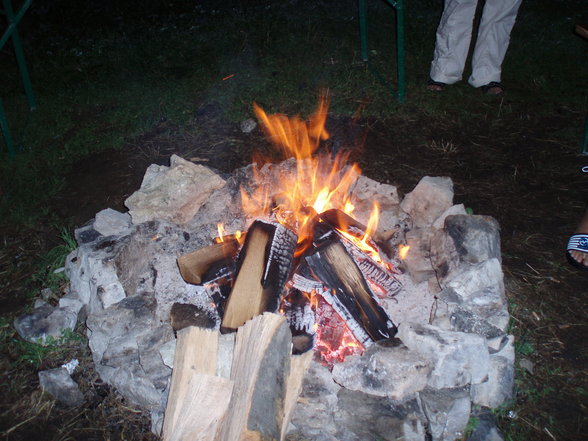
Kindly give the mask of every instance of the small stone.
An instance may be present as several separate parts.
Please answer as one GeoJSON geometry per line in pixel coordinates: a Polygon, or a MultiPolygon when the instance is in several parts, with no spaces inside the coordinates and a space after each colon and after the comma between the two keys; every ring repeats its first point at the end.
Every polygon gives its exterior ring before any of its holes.
{"type": "Polygon", "coordinates": [[[74,329],[77,322],[77,315],[67,310],[60,308],[54,308],[47,304],[33,310],[32,314],[23,315],[15,319],[14,326],[19,335],[24,339],[31,342],[43,345],[57,342],[62,336],[64,331],[74,329]]]}
{"type": "Polygon", "coordinates": [[[240,123],[240,128],[243,133],[249,133],[253,131],[256,127],[257,126],[257,122],[253,119],[252,118],[248,118],[240,123]]]}
{"type": "Polygon", "coordinates": [[[159,347],[159,352],[164,364],[169,367],[173,369],[174,365],[174,361],[176,344],[176,338],[170,340],[159,347]]]}
{"type": "Polygon", "coordinates": [[[519,359],[518,363],[519,367],[525,370],[530,374],[533,375],[534,371],[534,363],[530,360],[527,358],[522,357],[524,358],[519,359]]]}
{"type": "Polygon", "coordinates": [[[127,213],[122,213],[111,208],[107,208],[97,213],[94,221],[93,228],[103,236],[120,235],[128,234],[131,226],[131,216],[127,213]]]}
{"type": "Polygon", "coordinates": [[[81,405],[85,401],[84,397],[77,384],[73,380],[65,367],[58,368],[38,372],[40,384],[43,390],[51,395],[58,401],[72,407],[81,405]]]}

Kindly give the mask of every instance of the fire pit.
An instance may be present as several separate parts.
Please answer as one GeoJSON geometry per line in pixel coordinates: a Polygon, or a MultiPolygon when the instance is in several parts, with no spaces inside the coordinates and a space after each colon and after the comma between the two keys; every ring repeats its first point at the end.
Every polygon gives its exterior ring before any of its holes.
{"type": "Polygon", "coordinates": [[[462,436],[473,404],[495,408],[511,397],[514,371],[513,337],[505,333],[509,321],[501,268],[498,224],[491,217],[467,215],[463,205],[454,205],[451,179],[442,177],[425,177],[401,201],[395,187],[363,177],[358,168],[347,164],[345,155],[316,154],[321,140],[329,136],[324,129],[326,106],[323,102],[309,122],[267,114],[257,107],[256,112],[270,139],[291,158],[277,164],[251,165],[226,176],[173,155],[169,167],[151,165],[146,172],[141,188],[127,200],[128,214],[106,209],[75,233],[80,246],[68,257],[66,266],[72,286],[63,303],[85,315],[95,366],[103,380],[117,388],[127,399],[150,410],[154,432],[160,433],[169,390],[177,331],[189,325],[231,332],[268,310],[286,316],[294,353],[314,352],[314,360],[303,377],[302,392],[291,413],[291,424],[281,428],[281,433],[316,440],[414,439],[454,440],[462,436]]]}

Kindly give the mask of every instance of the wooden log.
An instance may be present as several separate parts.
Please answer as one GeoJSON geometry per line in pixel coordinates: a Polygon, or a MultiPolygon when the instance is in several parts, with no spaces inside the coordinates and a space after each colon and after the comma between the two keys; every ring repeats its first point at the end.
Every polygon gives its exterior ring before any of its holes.
{"type": "Polygon", "coordinates": [[[306,256],[306,262],[318,280],[320,280],[334,292],[330,299],[325,298],[346,321],[350,329],[362,344],[366,343],[364,333],[373,341],[392,337],[396,331],[395,327],[383,309],[378,304],[373,293],[359,268],[338,237],[332,235],[322,242],[317,248],[313,254],[306,256]]]}
{"type": "Polygon", "coordinates": [[[222,332],[234,330],[241,326],[250,319],[264,312],[276,312],[280,295],[289,276],[297,239],[295,233],[280,224],[263,222],[258,220],[253,223],[248,231],[245,243],[239,254],[236,274],[233,286],[226,302],[221,327],[222,332]]]}
{"type": "Polygon", "coordinates": [[[178,417],[168,437],[164,436],[164,441],[213,441],[218,439],[224,418],[227,412],[233,387],[233,382],[225,378],[209,375],[193,373],[185,388],[185,397],[178,412],[178,417]]]}
{"type": "Polygon", "coordinates": [[[224,242],[218,243],[209,246],[181,256],[176,260],[182,277],[187,283],[198,284],[202,283],[204,274],[216,263],[228,259],[232,259],[237,253],[240,245],[236,239],[230,239],[224,242]]]}
{"type": "Polygon", "coordinates": [[[225,421],[222,428],[220,441],[276,441],[281,439],[284,425],[287,425],[286,414],[286,402],[292,399],[286,392],[290,373],[290,357],[291,335],[285,318],[276,314],[265,313],[247,322],[237,333],[231,378],[234,383],[233,394],[225,421]]]}
{"type": "Polygon", "coordinates": [[[313,351],[311,350],[299,355],[293,355],[291,358],[290,371],[288,376],[286,396],[284,402],[284,420],[282,424],[281,440],[284,440],[293,411],[301,391],[303,382],[304,376],[313,358],[313,351]]]}
{"type": "MultiPolygon", "coordinates": [[[[172,436],[177,436],[177,430],[183,432],[186,428],[177,429],[180,419],[180,415],[187,412],[186,407],[191,407],[191,399],[188,395],[189,384],[194,374],[199,374],[207,376],[216,376],[216,362],[218,347],[218,331],[195,327],[188,327],[178,331],[174,361],[174,365],[163,427],[163,441],[171,441],[172,436]]],[[[207,378],[196,378],[191,387],[198,389],[203,383],[211,380],[207,378]]],[[[224,388],[229,387],[225,384],[224,388]]]]}

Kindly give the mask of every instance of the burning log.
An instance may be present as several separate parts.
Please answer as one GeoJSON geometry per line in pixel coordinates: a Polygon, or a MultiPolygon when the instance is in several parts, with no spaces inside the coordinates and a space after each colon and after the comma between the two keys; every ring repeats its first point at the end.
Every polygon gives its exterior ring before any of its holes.
{"type": "Polygon", "coordinates": [[[177,259],[177,263],[182,277],[186,282],[194,284],[201,284],[205,279],[205,274],[213,268],[218,267],[219,263],[223,266],[227,266],[225,262],[234,258],[239,250],[239,244],[236,238],[219,243],[217,243],[182,256],[177,259]]]}
{"type": "Polygon", "coordinates": [[[306,262],[318,280],[322,281],[329,289],[324,290],[321,294],[333,307],[347,323],[349,328],[359,341],[365,346],[374,341],[392,337],[397,330],[385,312],[375,300],[375,296],[360,269],[340,239],[335,235],[329,235],[316,249],[314,253],[305,257],[306,262]]]}
{"type": "Polygon", "coordinates": [[[241,326],[248,320],[264,312],[277,312],[279,297],[289,276],[297,240],[297,235],[281,224],[264,222],[258,220],[253,223],[249,229],[245,243],[239,254],[235,279],[233,286],[226,302],[221,328],[224,331],[234,330],[241,326]]]}

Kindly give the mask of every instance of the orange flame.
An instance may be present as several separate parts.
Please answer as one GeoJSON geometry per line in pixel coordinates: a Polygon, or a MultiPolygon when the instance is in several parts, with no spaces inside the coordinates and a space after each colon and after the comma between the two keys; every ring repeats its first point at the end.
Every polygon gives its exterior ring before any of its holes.
{"type": "MultiPolygon", "coordinates": [[[[254,110],[264,130],[272,142],[285,158],[292,157],[296,158],[295,173],[284,173],[279,177],[278,188],[271,188],[271,193],[280,195],[271,199],[269,185],[262,185],[258,172],[254,170],[254,178],[259,185],[251,195],[242,188],[241,195],[243,211],[251,217],[272,216],[278,221],[288,226],[297,232],[300,244],[312,235],[311,221],[319,214],[334,207],[351,214],[354,208],[349,198],[350,189],[361,173],[357,164],[347,165],[348,153],[337,154],[334,158],[327,155],[316,155],[321,140],[327,140],[329,135],[325,128],[328,104],[326,99],[322,98],[318,108],[308,121],[303,121],[298,117],[288,118],[282,114],[269,115],[255,103],[254,110]]],[[[299,248],[297,255],[305,250],[299,248]]]]}
{"type": "Polygon", "coordinates": [[[406,245],[399,245],[398,254],[401,260],[404,260],[406,257],[410,249],[410,246],[406,245]]]}

